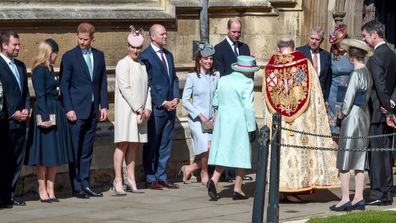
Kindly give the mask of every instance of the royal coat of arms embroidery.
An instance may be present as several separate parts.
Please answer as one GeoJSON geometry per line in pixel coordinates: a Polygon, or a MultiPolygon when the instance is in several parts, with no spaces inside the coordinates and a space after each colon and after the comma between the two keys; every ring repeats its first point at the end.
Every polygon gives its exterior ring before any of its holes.
{"type": "Polygon", "coordinates": [[[266,67],[264,72],[263,85],[264,98],[269,109],[272,113],[279,112],[284,120],[287,122],[291,122],[302,114],[308,107],[310,95],[310,81],[308,61],[299,50],[290,54],[277,54],[272,56],[266,67]]]}

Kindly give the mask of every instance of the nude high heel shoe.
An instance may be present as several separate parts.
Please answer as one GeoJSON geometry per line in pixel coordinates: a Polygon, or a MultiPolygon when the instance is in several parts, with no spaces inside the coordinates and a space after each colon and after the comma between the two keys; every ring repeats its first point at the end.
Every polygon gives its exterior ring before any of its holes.
{"type": "Polygon", "coordinates": [[[115,193],[115,196],[126,196],[127,194],[123,189],[121,184],[121,186],[122,190],[120,191],[117,190],[117,184],[115,180],[113,182],[113,189],[115,193]]]}
{"type": "Polygon", "coordinates": [[[131,183],[130,183],[128,178],[125,182],[125,183],[127,189],[129,188],[132,193],[144,193],[144,191],[140,189],[136,188],[133,188],[131,183]]]}

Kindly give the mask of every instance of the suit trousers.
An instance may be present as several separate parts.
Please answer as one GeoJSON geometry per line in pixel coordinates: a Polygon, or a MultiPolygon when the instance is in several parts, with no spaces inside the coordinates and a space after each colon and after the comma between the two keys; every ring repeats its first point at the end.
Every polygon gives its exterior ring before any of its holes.
{"type": "Polygon", "coordinates": [[[143,160],[144,170],[146,178],[146,182],[149,183],[157,181],[167,181],[167,175],[166,173],[169,159],[171,155],[172,145],[173,131],[175,123],[176,112],[167,112],[167,116],[153,116],[149,119],[148,124],[148,143],[144,145],[143,154],[143,160]]]}
{"type": "Polygon", "coordinates": [[[0,155],[0,203],[10,203],[11,201],[13,189],[12,184],[15,172],[15,155],[10,146],[10,133],[8,125],[8,120],[0,118],[0,140],[1,144],[0,155]]]}
{"type": "MultiPolygon", "coordinates": [[[[393,200],[391,194],[393,186],[392,159],[392,151],[372,151],[368,153],[369,170],[370,186],[370,199],[380,199],[388,201],[393,200]]],[[[370,148],[390,148],[392,144],[392,137],[370,138],[370,148]]],[[[370,125],[370,135],[377,135],[384,134],[392,132],[389,127],[387,127],[386,123],[376,123],[370,125]]]]}
{"type": "Polygon", "coordinates": [[[10,147],[13,152],[14,159],[12,159],[14,168],[13,170],[14,170],[12,182],[12,193],[14,193],[15,192],[18,181],[21,174],[22,167],[24,155],[26,138],[26,129],[24,128],[22,129],[11,129],[10,132],[10,147]]]}
{"type": "Polygon", "coordinates": [[[79,119],[77,114],[77,122],[70,123],[71,137],[73,146],[74,158],[74,162],[69,164],[69,175],[73,192],[74,191],[80,191],[86,187],[90,187],[89,180],[90,165],[92,160],[93,154],[93,147],[96,134],[97,122],[97,114],[95,111],[93,103],[92,102],[90,116],[86,119],[79,119]]]}

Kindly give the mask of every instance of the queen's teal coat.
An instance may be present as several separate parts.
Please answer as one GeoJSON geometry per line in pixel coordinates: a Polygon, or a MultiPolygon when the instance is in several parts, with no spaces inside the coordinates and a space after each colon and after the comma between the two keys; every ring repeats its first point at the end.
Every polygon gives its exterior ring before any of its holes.
{"type": "Polygon", "coordinates": [[[221,77],[218,83],[218,87],[213,100],[213,106],[217,108],[216,119],[212,139],[211,147],[209,155],[209,164],[214,165],[241,168],[251,168],[251,145],[250,145],[248,132],[256,131],[255,114],[253,103],[253,80],[238,72],[234,72],[229,75],[221,77]]]}

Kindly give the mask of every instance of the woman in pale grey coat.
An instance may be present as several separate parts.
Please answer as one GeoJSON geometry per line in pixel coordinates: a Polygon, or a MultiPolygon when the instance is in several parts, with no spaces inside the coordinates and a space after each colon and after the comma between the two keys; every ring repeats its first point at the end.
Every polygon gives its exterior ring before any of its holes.
{"type": "Polygon", "coordinates": [[[148,139],[147,134],[147,121],[151,113],[151,102],[150,89],[148,86],[148,76],[146,70],[145,65],[139,61],[138,57],[142,49],[144,40],[142,30],[136,31],[133,28],[132,32],[128,37],[128,55],[118,62],[116,68],[115,109],[115,113],[114,142],[118,144],[114,152],[114,165],[115,177],[113,185],[116,195],[126,195],[122,185],[123,180],[122,169],[122,165],[124,158],[127,166],[127,177],[125,184],[135,193],[142,193],[143,191],[137,189],[135,178],[135,169],[136,151],[141,143],[145,143],[148,139]]]}
{"type": "Polygon", "coordinates": [[[201,183],[205,186],[209,178],[208,173],[208,151],[210,147],[211,137],[211,130],[213,126],[214,113],[212,105],[212,101],[217,85],[219,78],[219,72],[213,72],[214,68],[213,63],[213,56],[215,52],[214,47],[209,44],[199,44],[199,50],[196,54],[194,72],[187,74],[187,77],[183,93],[182,100],[183,106],[189,112],[188,121],[191,133],[193,144],[193,152],[195,156],[195,160],[192,164],[183,166],[181,170],[183,173],[183,182],[187,184],[191,182],[189,179],[192,173],[196,170],[201,169],[201,183]]]}
{"type": "MultiPolygon", "coordinates": [[[[350,61],[354,66],[354,70],[351,75],[342,106],[341,112],[338,119],[342,119],[340,130],[340,136],[350,136],[355,137],[360,136],[365,137],[368,135],[370,124],[370,115],[368,106],[368,102],[370,97],[373,84],[373,80],[369,72],[364,63],[365,56],[372,53],[371,48],[362,41],[353,39],[345,39],[341,42],[341,46],[348,51],[348,56],[350,61]]],[[[333,211],[349,211],[353,209],[365,209],[365,202],[363,198],[364,182],[364,173],[366,154],[364,150],[368,145],[368,141],[366,138],[356,139],[341,138],[339,142],[339,151],[337,157],[337,162],[336,166],[340,172],[342,196],[341,201],[329,208],[333,211]],[[349,193],[350,170],[355,170],[355,194],[351,203],[349,193]],[[359,149],[363,151],[350,151],[359,149]]]]}

